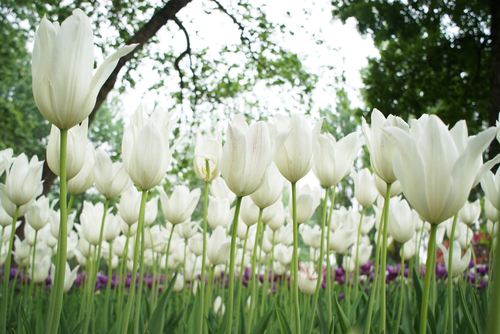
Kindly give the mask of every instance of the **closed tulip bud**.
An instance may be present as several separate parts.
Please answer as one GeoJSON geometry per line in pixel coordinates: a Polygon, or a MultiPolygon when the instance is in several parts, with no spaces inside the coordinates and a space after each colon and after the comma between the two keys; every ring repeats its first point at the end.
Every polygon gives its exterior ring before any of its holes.
{"type": "Polygon", "coordinates": [[[217,296],[214,302],[214,313],[215,313],[219,316],[223,316],[225,312],[225,306],[222,302],[222,298],[219,296],[217,296]]]}
{"type": "Polygon", "coordinates": [[[498,226],[497,222],[496,222],[489,220],[487,222],[487,230],[488,234],[492,237],[495,237],[497,234],[498,226]]]}
{"type": "Polygon", "coordinates": [[[216,138],[209,136],[206,141],[203,140],[202,135],[198,132],[196,136],[196,142],[194,156],[194,169],[197,176],[204,181],[209,182],[217,178],[220,173],[220,160],[222,153],[222,140],[220,132],[216,138]],[[206,169],[206,160],[209,164],[209,175],[206,169]]]}
{"type": "Polygon", "coordinates": [[[274,149],[276,153],[274,156],[274,161],[280,172],[289,182],[294,183],[301,179],[311,170],[312,164],[312,158],[321,128],[322,120],[317,121],[313,129],[311,129],[304,115],[293,114],[291,118],[287,116],[278,114],[274,119],[274,135],[276,142],[280,136],[285,136],[284,144],[276,143],[274,149]]]}
{"type": "Polygon", "coordinates": [[[157,108],[153,113],[148,120],[144,119],[142,113],[142,107],[140,106],[132,117],[130,126],[126,128],[123,136],[122,147],[122,152],[123,164],[128,174],[136,186],[143,190],[148,190],[158,185],[165,177],[170,161],[171,156],[169,144],[169,138],[171,131],[171,126],[176,122],[173,118],[173,112],[167,113],[161,108],[157,108]]]}
{"type": "Polygon", "coordinates": [[[320,226],[316,225],[312,228],[308,225],[304,224],[300,226],[300,232],[302,236],[302,238],[306,246],[308,246],[314,249],[319,249],[321,246],[321,231],[320,226]]]}
{"type": "Polygon", "coordinates": [[[282,201],[278,201],[271,206],[270,206],[263,210],[262,221],[265,224],[275,231],[280,228],[284,224],[285,220],[285,210],[282,201]]]}
{"type": "Polygon", "coordinates": [[[108,199],[111,199],[119,196],[131,187],[133,183],[121,162],[112,163],[110,157],[101,149],[97,149],[95,152],[95,158],[94,171],[95,185],[97,189],[102,195],[108,199]]]}
{"type": "Polygon", "coordinates": [[[201,193],[200,189],[196,189],[190,192],[186,186],[182,185],[176,187],[169,198],[162,187],[157,187],[160,194],[160,199],[164,215],[167,220],[174,225],[176,225],[185,222],[193,213],[199,200],[201,193]]]}
{"type": "Polygon", "coordinates": [[[42,115],[51,123],[61,129],[69,129],[78,124],[88,117],[94,108],[97,96],[102,86],[116,67],[119,58],[131,52],[137,45],[125,46],[106,59],[93,75],[94,69],[94,51],[93,34],[89,18],[79,9],[75,9],[72,14],[59,26],[58,22],[52,23],[44,16],[36,32],[33,50],[32,65],[32,82],[34,99],[42,115]]]}
{"type": "Polygon", "coordinates": [[[132,187],[121,195],[120,202],[118,207],[119,211],[118,211],[121,217],[126,224],[130,225],[134,224],[138,221],[139,217],[140,206],[141,198],[141,193],[134,187],[132,187]]]}
{"type": "MultiPolygon", "coordinates": [[[[80,266],[78,264],[72,271],[68,263],[67,261],[66,264],[66,269],[64,285],[63,291],[66,293],[70,290],[73,285],[75,280],[76,280],[78,272],[78,270],[80,266]]],[[[53,282],[55,279],[55,273],[56,269],[54,264],[52,264],[51,267],[51,278],[53,282]]]]}
{"type": "Polygon", "coordinates": [[[178,292],[182,291],[184,287],[184,277],[182,275],[178,275],[173,288],[173,291],[178,292]]]}
{"type": "Polygon", "coordinates": [[[207,220],[212,230],[214,230],[217,226],[228,227],[232,222],[234,215],[234,207],[232,210],[230,207],[230,200],[226,198],[220,197],[215,197],[209,196],[209,200],[207,212],[207,220]]]}
{"type": "MultiPolygon", "coordinates": [[[[26,241],[32,246],[34,245],[35,241],[35,235],[37,231],[32,228],[30,224],[24,224],[24,236],[26,241]]],[[[40,240],[37,236],[37,242],[40,242],[40,240]]]]}
{"type": "MultiPolygon", "coordinates": [[[[275,254],[274,255],[276,260],[278,260],[281,264],[285,266],[289,265],[292,261],[293,251],[293,246],[288,246],[288,247],[282,244],[277,244],[279,245],[276,245],[274,250],[275,254]]],[[[300,253],[300,250],[298,250],[297,253],[300,253]]]]}
{"type": "Polygon", "coordinates": [[[0,177],[4,173],[6,169],[9,169],[14,159],[13,157],[12,159],[13,153],[13,149],[11,148],[7,148],[9,149],[1,150],[0,153],[0,177]]]}
{"type": "Polygon", "coordinates": [[[249,195],[256,191],[263,183],[265,179],[265,175],[272,158],[272,146],[268,128],[266,122],[258,122],[249,127],[243,115],[237,115],[232,122],[228,124],[227,135],[226,133],[227,141],[223,148],[220,171],[228,187],[236,196],[241,197],[249,195]]]}
{"type": "Polygon", "coordinates": [[[211,236],[207,241],[207,254],[208,258],[213,265],[218,265],[224,263],[229,259],[231,242],[230,238],[226,237],[226,232],[224,228],[218,225],[213,231],[211,236]]]}
{"type": "Polygon", "coordinates": [[[16,258],[17,256],[16,262],[18,263],[22,262],[22,260],[28,259],[30,255],[31,250],[31,246],[25,238],[22,242],[20,239],[17,235],[15,235],[14,246],[15,251],[13,251],[14,254],[16,258]]]}
{"type": "MultiPolygon", "coordinates": [[[[87,134],[88,132],[88,118],[86,118],[81,124],[74,127],[68,131],[67,140],[66,167],[66,179],[71,180],[79,173],[83,166],[86,159],[87,134]]],[[[52,125],[48,142],[46,155],[47,159],[47,163],[52,172],[60,177],[60,129],[54,125],[52,125]]]]}
{"type": "Polygon", "coordinates": [[[312,295],[315,293],[316,287],[318,283],[318,276],[316,275],[311,275],[308,270],[302,270],[302,267],[300,273],[299,271],[298,282],[298,286],[301,291],[305,294],[308,295],[312,295]]]}
{"type": "Polygon", "coordinates": [[[479,199],[478,198],[475,202],[471,203],[467,200],[464,205],[460,210],[458,214],[459,215],[459,219],[464,223],[468,225],[470,225],[474,223],[479,219],[481,212],[481,205],[479,201],[479,199]]]}
{"type": "Polygon", "coordinates": [[[149,226],[156,220],[158,212],[158,195],[147,202],[146,205],[145,219],[144,223],[146,227],[149,226]]]}
{"type": "MultiPolygon", "coordinates": [[[[405,261],[409,260],[415,256],[416,252],[416,247],[415,243],[413,239],[411,239],[403,245],[404,251],[404,259],[405,261]]],[[[403,249],[400,250],[400,256],[402,253],[403,249]]]]}
{"type": "MultiPolygon", "coordinates": [[[[44,282],[49,275],[49,270],[51,265],[51,261],[50,256],[45,256],[40,262],[36,259],[35,259],[33,272],[34,276],[32,278],[33,282],[36,283],[40,283],[44,282]]],[[[31,268],[30,271],[31,273],[31,268]]]]}
{"type": "MultiPolygon", "coordinates": [[[[458,276],[462,274],[466,270],[469,265],[471,254],[471,252],[469,248],[462,258],[462,249],[458,241],[454,241],[453,254],[452,253],[453,259],[451,277],[453,278],[458,276]]],[[[438,244],[438,248],[439,247],[443,253],[444,263],[449,263],[449,254],[448,250],[442,244],[438,244]]]]}
{"type": "MultiPolygon", "coordinates": [[[[385,198],[387,191],[387,183],[375,174],[374,175],[375,185],[378,192],[383,198],[385,198]]],[[[400,182],[396,180],[396,181],[392,183],[390,195],[390,198],[400,195],[402,192],[402,190],[400,182]]]]}
{"type": "MultiPolygon", "coordinates": [[[[6,177],[4,189],[3,191],[5,196],[15,205],[20,207],[34,200],[34,198],[42,192],[42,186],[43,182],[41,180],[43,165],[43,161],[38,161],[38,156],[33,156],[30,162],[24,153],[16,158],[10,169],[6,169],[6,177]]],[[[5,204],[4,207],[9,215],[11,214],[5,204]]],[[[4,201],[2,197],[2,204],[4,201]]]]}
{"type": "Polygon", "coordinates": [[[384,116],[379,110],[374,109],[371,115],[371,126],[368,125],[363,117],[362,122],[362,126],[366,145],[370,153],[370,162],[374,172],[376,174],[384,181],[391,184],[398,180],[393,170],[394,153],[396,150],[396,146],[386,135],[382,130],[383,128],[396,127],[408,133],[408,124],[399,117],[394,117],[393,115],[389,115],[387,119],[384,116]]]}
{"type": "Polygon", "coordinates": [[[86,150],[86,155],[85,162],[81,170],[75,177],[68,181],[68,188],[69,192],[73,195],[77,195],[82,193],[91,187],[94,183],[94,149],[92,145],[88,143],[86,150]]]}
{"type": "Polygon", "coordinates": [[[119,215],[114,215],[110,212],[108,212],[106,216],[103,234],[104,241],[105,240],[109,242],[113,241],[119,235],[121,231],[120,224],[120,219],[119,215]]]}
{"type": "MultiPolygon", "coordinates": [[[[307,184],[297,190],[297,223],[300,224],[307,222],[312,216],[314,212],[319,205],[321,201],[323,194],[323,190],[312,188],[307,184]]],[[[292,207],[293,206],[289,205],[289,211],[291,217],[292,215],[292,207]]],[[[290,193],[291,196],[291,190],[290,193]]]]}
{"type": "Polygon", "coordinates": [[[225,198],[229,200],[229,204],[232,204],[236,198],[236,196],[228,187],[224,179],[220,178],[215,178],[211,183],[209,187],[210,188],[210,192],[214,198],[225,198]]]}
{"type": "Polygon", "coordinates": [[[348,135],[337,142],[331,134],[320,134],[316,146],[313,156],[313,162],[312,169],[315,175],[323,186],[328,187],[335,185],[343,179],[349,172],[360,148],[361,148],[362,144],[358,134],[354,132],[348,135]]]}
{"type": "Polygon", "coordinates": [[[188,241],[188,246],[191,252],[197,256],[201,256],[203,253],[203,236],[201,233],[197,233],[191,237],[188,241]]]}
{"type": "Polygon", "coordinates": [[[5,210],[3,206],[3,204],[1,200],[1,189],[0,191],[0,226],[8,226],[12,225],[13,216],[12,218],[5,210]]]}
{"type": "MultiPolygon", "coordinates": [[[[51,215],[49,220],[50,224],[50,229],[53,236],[53,237],[57,239],[59,235],[60,217],[60,211],[53,211],[52,209],[51,215]]],[[[73,227],[77,212],[76,211],[68,215],[67,224],[67,230],[68,234],[70,233],[73,228],[73,227]]]]}
{"type": "Polygon", "coordinates": [[[102,222],[102,218],[104,214],[104,206],[101,202],[94,205],[92,203],[85,201],[83,205],[83,209],[80,216],[80,220],[82,228],[82,233],[87,242],[95,246],[99,245],[99,238],[101,227],[102,222]]]}
{"type": "Polygon", "coordinates": [[[33,229],[37,231],[41,229],[49,222],[50,216],[54,206],[57,202],[57,200],[53,200],[52,205],[49,204],[49,199],[42,195],[34,202],[31,208],[26,215],[26,220],[33,229]]]}
{"type": "Polygon", "coordinates": [[[282,194],[283,189],[285,181],[284,177],[281,175],[274,162],[270,163],[267,173],[265,175],[265,179],[261,187],[257,191],[250,195],[250,197],[257,207],[263,209],[268,207],[274,204],[279,199],[282,194]]]}
{"type": "Polygon", "coordinates": [[[378,195],[378,192],[375,186],[375,182],[373,176],[367,168],[365,168],[357,172],[353,170],[351,174],[354,181],[355,192],[354,190],[355,197],[359,204],[365,208],[371,206],[374,202],[378,195]]]}
{"type": "Polygon", "coordinates": [[[415,221],[413,218],[413,214],[406,200],[402,200],[395,205],[390,207],[389,211],[388,228],[388,233],[399,243],[403,244],[410,240],[415,233],[415,221]]]}
{"type": "MultiPolygon", "coordinates": [[[[432,224],[438,224],[455,215],[462,207],[467,199],[474,181],[481,165],[482,154],[496,135],[497,128],[490,128],[482,132],[466,141],[466,146],[455,140],[461,133],[466,136],[467,131],[464,121],[459,121],[450,132],[447,127],[436,115],[430,115],[427,120],[415,121],[411,124],[411,134],[394,127],[383,129],[397,149],[394,160],[394,172],[401,184],[405,197],[422,218],[432,224]]],[[[484,175],[492,174],[489,172],[484,175]]]]}
{"type": "Polygon", "coordinates": [[[195,235],[198,232],[199,228],[199,222],[193,221],[189,221],[189,220],[185,222],[180,224],[175,225],[175,230],[181,238],[188,239],[195,235]]]}
{"type": "Polygon", "coordinates": [[[255,225],[258,221],[259,211],[260,211],[258,206],[254,204],[254,203],[250,197],[244,197],[242,200],[240,211],[240,219],[244,222],[246,226],[244,227],[255,225]]]}
{"type": "Polygon", "coordinates": [[[499,212],[491,203],[488,197],[486,195],[485,197],[484,204],[484,208],[485,214],[488,220],[495,221],[495,222],[498,221],[499,216],[499,212]]]}

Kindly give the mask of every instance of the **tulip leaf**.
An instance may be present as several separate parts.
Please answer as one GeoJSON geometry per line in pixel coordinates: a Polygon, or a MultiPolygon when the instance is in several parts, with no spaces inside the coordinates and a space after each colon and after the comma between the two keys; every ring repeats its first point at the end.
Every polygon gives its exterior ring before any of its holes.
{"type": "Polygon", "coordinates": [[[28,320],[29,317],[27,316],[25,311],[23,307],[20,307],[21,312],[21,316],[22,322],[27,333],[28,334],[33,334],[35,333],[31,325],[28,320]]]}
{"type": "Polygon", "coordinates": [[[474,289],[472,289],[473,303],[475,314],[475,319],[479,322],[479,326],[481,330],[481,332],[485,332],[486,326],[487,321],[482,307],[479,301],[477,291],[474,289]]]}
{"type": "Polygon", "coordinates": [[[327,329],[328,329],[326,322],[324,318],[324,314],[323,314],[321,306],[316,308],[316,313],[317,313],[321,330],[320,333],[327,333],[327,329]]]}
{"type": "Polygon", "coordinates": [[[257,323],[252,329],[250,333],[251,334],[262,334],[266,332],[267,326],[271,317],[273,314],[274,308],[270,307],[268,311],[266,311],[262,317],[261,317],[257,323]]]}
{"type": "MultiPolygon", "coordinates": [[[[354,324],[354,329],[361,333],[362,332],[364,332],[364,329],[366,325],[368,315],[369,307],[369,303],[367,302],[365,306],[363,311],[359,317],[355,325],[354,324]]],[[[357,297],[359,298],[364,295],[367,296],[363,293],[359,293],[361,294],[357,297]]]]}
{"type": "Polygon", "coordinates": [[[292,334],[290,327],[282,310],[279,308],[277,302],[276,304],[276,312],[280,329],[281,333],[282,334],[292,334]]]}
{"type": "Polygon", "coordinates": [[[193,308],[188,318],[188,329],[187,333],[199,333],[200,331],[200,325],[202,328],[203,324],[203,320],[202,322],[198,321],[200,313],[202,312],[201,307],[201,295],[199,292],[195,297],[195,301],[193,307],[193,308]]]}
{"type": "Polygon", "coordinates": [[[335,324],[334,320],[334,316],[333,315],[330,323],[330,328],[328,332],[328,334],[334,334],[335,324]]]}
{"type": "Polygon", "coordinates": [[[165,308],[177,278],[178,273],[177,271],[173,278],[170,282],[167,288],[158,302],[157,306],[150,319],[146,329],[144,333],[159,333],[163,332],[163,328],[161,328],[162,316],[164,316],[165,308]]]}
{"type": "Polygon", "coordinates": [[[336,311],[339,319],[339,323],[341,328],[342,333],[345,334],[351,333],[352,329],[348,319],[344,312],[339,304],[336,294],[335,294],[333,299],[336,311]]]}
{"type": "MultiPolygon", "coordinates": [[[[414,285],[415,287],[415,291],[417,299],[417,309],[421,311],[422,306],[423,290],[422,283],[418,274],[418,271],[416,267],[414,267],[413,274],[414,285]]],[[[420,314],[421,313],[417,312],[417,322],[420,323],[420,314]]]]}
{"type": "Polygon", "coordinates": [[[461,278],[459,278],[458,286],[459,290],[459,296],[461,308],[464,314],[464,319],[468,328],[469,328],[470,332],[474,334],[478,334],[476,327],[473,322],[468,306],[465,299],[464,291],[461,278]]]}
{"type": "Polygon", "coordinates": [[[358,294],[357,298],[354,301],[350,308],[348,316],[349,323],[352,323],[356,314],[357,309],[360,302],[363,297],[366,296],[365,292],[364,292],[367,287],[369,283],[369,280],[367,280],[367,281],[363,286],[358,294]]]}

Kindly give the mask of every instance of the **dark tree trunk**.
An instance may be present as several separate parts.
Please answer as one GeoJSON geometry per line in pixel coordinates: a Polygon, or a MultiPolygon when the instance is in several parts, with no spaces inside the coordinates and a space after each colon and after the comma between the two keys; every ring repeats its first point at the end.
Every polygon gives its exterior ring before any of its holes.
{"type": "MultiPolygon", "coordinates": [[[[95,106],[89,117],[89,124],[92,122],[99,108],[106,98],[110,91],[114,88],[117,78],[119,72],[135,55],[143,46],[149,42],[151,38],[155,36],[158,31],[170,20],[172,20],[179,11],[193,0],[171,0],[166,3],[164,7],[157,11],[145,25],[138,30],[132,38],[126,42],[127,45],[132,44],[139,44],[135,50],[120,59],[116,67],[102,87],[97,97],[95,106]]],[[[43,194],[47,196],[53,183],[57,177],[48,167],[46,161],[44,165],[43,175],[44,185],[43,194]]]]}
{"type": "MultiPolygon", "coordinates": [[[[490,126],[495,126],[500,110],[500,3],[495,0],[490,1],[491,15],[491,41],[492,49],[491,69],[489,87],[490,88],[489,95],[489,102],[487,108],[489,118],[488,122],[490,126]]],[[[500,153],[500,146],[497,140],[494,140],[490,146],[489,155],[490,159],[500,153]]]]}

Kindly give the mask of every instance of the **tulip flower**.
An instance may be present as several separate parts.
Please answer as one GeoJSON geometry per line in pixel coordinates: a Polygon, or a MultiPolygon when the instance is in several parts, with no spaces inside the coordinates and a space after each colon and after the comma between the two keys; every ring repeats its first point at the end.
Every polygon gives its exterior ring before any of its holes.
{"type": "Polygon", "coordinates": [[[7,148],[9,149],[1,150],[0,153],[0,176],[3,175],[4,171],[7,169],[9,169],[14,159],[12,158],[13,154],[13,149],[11,148],[7,148]]]}
{"type": "Polygon", "coordinates": [[[258,206],[254,203],[250,197],[244,197],[242,200],[240,212],[240,219],[244,222],[246,226],[250,227],[258,222],[259,211],[260,211],[258,206]]]}
{"type": "Polygon", "coordinates": [[[264,224],[265,224],[269,227],[274,231],[278,230],[284,224],[285,220],[285,212],[284,207],[282,201],[277,201],[276,203],[268,207],[263,210],[262,220],[264,224]]]}
{"type": "Polygon", "coordinates": [[[33,50],[32,67],[32,82],[34,99],[42,115],[51,123],[61,129],[69,129],[80,123],[89,116],[95,105],[97,94],[116,66],[120,57],[128,55],[137,45],[125,46],[105,60],[93,75],[94,69],[94,52],[93,33],[89,19],[81,9],[75,9],[72,14],[59,26],[58,22],[52,23],[44,16],[36,32],[33,50]]]}
{"type": "Polygon", "coordinates": [[[257,191],[250,195],[250,197],[257,207],[263,209],[268,207],[274,204],[279,199],[282,194],[283,189],[285,180],[277,168],[274,162],[271,163],[265,176],[265,180],[262,185],[257,191]]]}
{"type": "Polygon", "coordinates": [[[470,225],[477,221],[479,219],[481,212],[481,205],[479,200],[478,198],[475,202],[471,203],[467,200],[464,205],[460,210],[458,214],[459,219],[464,223],[468,225],[470,225]]]}
{"type": "MultiPolygon", "coordinates": [[[[385,198],[387,191],[387,183],[377,176],[377,174],[374,174],[375,185],[377,189],[377,190],[382,197],[385,198]]],[[[396,180],[396,181],[392,183],[391,187],[390,198],[397,196],[401,194],[402,190],[400,182],[396,180]]]]}
{"type": "MultiPolygon", "coordinates": [[[[71,180],[79,173],[83,166],[86,159],[87,133],[88,133],[88,117],[81,124],[70,129],[67,136],[66,171],[66,179],[71,180]]],[[[60,138],[61,136],[59,128],[54,125],[52,125],[48,142],[46,155],[47,163],[52,172],[58,176],[60,176],[60,138]]]]}
{"type": "MultiPolygon", "coordinates": [[[[210,227],[213,231],[217,226],[229,227],[233,219],[234,213],[234,209],[230,209],[230,200],[226,198],[209,196],[209,200],[207,212],[207,219],[210,227]]],[[[221,178],[222,182],[224,182],[221,178]]]]}
{"type": "Polygon", "coordinates": [[[180,224],[186,221],[193,213],[199,200],[201,193],[201,189],[196,189],[190,192],[188,188],[183,185],[178,185],[174,190],[170,197],[165,192],[162,187],[156,187],[160,194],[160,200],[164,215],[167,220],[174,225],[180,224]]]}
{"type": "Polygon", "coordinates": [[[408,124],[400,118],[389,115],[387,119],[384,116],[379,110],[374,109],[371,115],[371,128],[363,117],[362,122],[362,126],[366,145],[370,153],[370,162],[374,172],[376,174],[384,181],[388,184],[392,184],[398,179],[393,170],[393,165],[394,153],[396,150],[396,146],[385,134],[382,130],[383,128],[396,127],[408,133],[408,124]]]}
{"type": "Polygon", "coordinates": [[[485,197],[484,204],[484,208],[485,214],[488,220],[490,220],[494,222],[498,221],[499,217],[499,212],[491,203],[488,197],[486,195],[485,197]]]}
{"type": "Polygon", "coordinates": [[[35,263],[34,268],[32,280],[36,283],[40,283],[44,282],[49,275],[49,271],[51,264],[50,256],[45,256],[41,261],[35,260],[34,263],[35,263]]]}
{"type": "Polygon", "coordinates": [[[58,202],[55,199],[50,206],[49,199],[42,195],[34,202],[31,208],[26,215],[26,220],[33,229],[37,231],[41,229],[49,222],[50,216],[54,206],[58,202]]]}
{"type": "MultiPolygon", "coordinates": [[[[451,275],[452,278],[456,277],[462,274],[467,268],[469,264],[471,256],[471,252],[470,247],[462,258],[462,249],[458,241],[454,241],[453,254],[452,253],[453,259],[453,263],[451,275]]],[[[444,263],[448,263],[449,254],[448,250],[442,244],[438,244],[438,248],[439,247],[443,253],[444,263]]]]}
{"type": "Polygon", "coordinates": [[[214,313],[218,315],[219,316],[223,316],[225,312],[225,306],[222,302],[222,298],[219,296],[217,296],[214,302],[214,313]],[[220,310],[220,314],[219,312],[220,310]]]}
{"type": "Polygon", "coordinates": [[[138,221],[139,217],[140,206],[141,198],[141,194],[135,187],[131,187],[129,190],[123,193],[120,199],[119,207],[119,213],[124,222],[129,225],[133,225],[138,221]]]}
{"type": "MultiPolygon", "coordinates": [[[[490,128],[469,139],[464,149],[459,148],[456,143],[453,128],[450,132],[444,123],[435,115],[431,115],[423,126],[417,121],[412,122],[411,134],[394,127],[384,129],[388,137],[398,149],[394,159],[394,172],[400,182],[407,200],[423,219],[432,224],[438,224],[453,216],[459,211],[466,201],[480,165],[482,153],[496,135],[496,128],[490,128]]],[[[485,176],[492,174],[487,172],[485,176]]]]}
{"type": "Polygon", "coordinates": [[[143,118],[143,112],[141,104],[131,118],[131,125],[125,129],[122,144],[122,156],[125,169],[132,180],[141,190],[148,190],[158,185],[164,178],[170,162],[171,155],[169,145],[169,138],[172,126],[175,122],[173,115],[174,111],[167,113],[161,108],[157,108],[147,120],[143,118]]]}
{"type": "MultiPolygon", "coordinates": [[[[38,161],[38,156],[33,156],[30,162],[24,153],[20,154],[12,164],[11,168],[6,170],[6,177],[4,189],[4,195],[15,205],[20,207],[32,201],[37,195],[41,194],[42,188],[42,184],[41,177],[42,175],[43,161],[38,161]]],[[[10,214],[5,205],[4,206],[5,210],[10,214]]]]}
{"type": "Polygon", "coordinates": [[[321,233],[320,226],[316,225],[312,228],[308,225],[304,224],[299,227],[301,228],[300,232],[302,236],[304,243],[308,246],[314,249],[319,249],[321,245],[321,233]]]}
{"type": "Polygon", "coordinates": [[[214,265],[218,265],[226,262],[229,258],[229,252],[231,244],[230,238],[226,237],[226,233],[224,228],[221,225],[215,228],[207,242],[207,255],[210,261],[214,265]]]}
{"type": "Polygon", "coordinates": [[[210,191],[213,197],[216,198],[225,198],[229,200],[229,204],[232,204],[236,198],[236,196],[228,187],[224,179],[220,178],[216,178],[211,182],[210,187],[210,191]]]}
{"type": "Polygon", "coordinates": [[[95,158],[94,171],[95,185],[97,189],[102,195],[108,199],[111,199],[120,196],[121,194],[132,186],[132,182],[121,162],[112,163],[110,157],[101,149],[97,149],[95,152],[95,158]]]}
{"type": "Polygon", "coordinates": [[[91,187],[94,183],[94,149],[92,145],[88,144],[86,148],[85,161],[84,165],[80,171],[75,177],[68,181],[68,188],[69,192],[73,195],[81,194],[91,187]]]}
{"type": "Polygon", "coordinates": [[[413,213],[408,204],[406,200],[402,200],[395,205],[389,208],[388,232],[396,241],[402,244],[406,243],[412,238],[415,233],[415,227],[416,221],[413,216],[413,213]]]}
{"type": "Polygon", "coordinates": [[[198,132],[196,136],[196,142],[194,156],[194,170],[197,176],[204,181],[209,182],[217,178],[220,173],[220,160],[222,153],[222,140],[220,132],[215,139],[210,135],[206,141],[203,140],[202,135],[198,132]],[[210,175],[207,175],[206,164],[207,159],[209,164],[210,175]]]}
{"type": "MultiPolygon", "coordinates": [[[[316,209],[319,205],[321,201],[321,197],[323,196],[323,190],[319,189],[312,188],[307,184],[297,190],[297,223],[300,224],[307,222],[312,216],[316,209]]],[[[289,205],[290,215],[291,217],[293,214],[292,209],[292,205],[289,205]]]]}
{"type": "Polygon", "coordinates": [[[305,176],[310,170],[312,166],[312,156],[316,146],[322,123],[322,120],[317,121],[313,129],[310,128],[307,121],[303,115],[294,114],[291,118],[283,115],[277,115],[274,120],[275,128],[275,133],[282,134],[288,132],[285,142],[281,145],[277,144],[275,148],[276,152],[274,159],[276,165],[283,176],[293,184],[305,176]]]}
{"type": "Polygon", "coordinates": [[[318,283],[318,276],[316,275],[311,275],[308,268],[304,270],[303,271],[301,267],[301,271],[299,272],[298,281],[298,286],[303,293],[307,295],[312,295],[315,293],[316,287],[318,283]]]}
{"type": "Polygon", "coordinates": [[[313,156],[313,162],[312,169],[315,175],[323,186],[328,187],[335,185],[343,179],[349,172],[357,155],[358,152],[362,145],[362,143],[357,133],[351,133],[337,142],[331,134],[327,133],[326,135],[320,134],[316,146],[313,156]]]}
{"type": "Polygon", "coordinates": [[[251,194],[257,190],[263,183],[265,179],[265,175],[272,158],[272,149],[271,140],[266,122],[258,122],[249,127],[243,115],[237,115],[232,122],[228,124],[227,137],[227,141],[223,148],[220,171],[229,189],[238,197],[243,197],[251,194]]]}
{"type": "Polygon", "coordinates": [[[355,191],[354,190],[355,197],[359,204],[365,208],[370,207],[374,202],[378,195],[378,192],[375,185],[375,181],[369,170],[366,167],[358,172],[352,170],[351,175],[354,181],[355,191]]]}
{"type": "Polygon", "coordinates": [[[175,231],[181,238],[188,239],[195,235],[198,232],[199,228],[199,222],[193,221],[189,221],[189,220],[185,222],[180,224],[175,225],[175,231]]]}
{"type": "MultiPolygon", "coordinates": [[[[68,263],[67,261],[66,263],[66,269],[64,287],[63,291],[66,293],[70,290],[73,285],[75,280],[77,279],[78,270],[80,266],[78,264],[72,271],[68,263]]],[[[54,281],[55,277],[55,267],[52,263],[51,268],[51,273],[50,273],[52,281],[54,281]]]]}

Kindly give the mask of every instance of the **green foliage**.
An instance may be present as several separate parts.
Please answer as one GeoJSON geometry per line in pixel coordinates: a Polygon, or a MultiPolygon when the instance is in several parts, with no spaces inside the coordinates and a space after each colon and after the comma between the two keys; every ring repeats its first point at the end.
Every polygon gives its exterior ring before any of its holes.
{"type": "Polygon", "coordinates": [[[487,105],[489,100],[489,79],[491,70],[492,52],[490,10],[488,2],[476,0],[472,1],[422,0],[404,2],[384,0],[380,1],[341,0],[333,2],[333,15],[345,22],[350,18],[356,18],[359,33],[371,35],[380,53],[380,58],[371,58],[363,79],[365,84],[364,97],[367,108],[360,113],[367,116],[373,108],[378,108],[385,114],[395,114],[407,119],[411,116],[418,117],[424,113],[434,113],[439,115],[445,123],[452,124],[461,119],[467,119],[470,133],[477,133],[488,121],[487,105]]]}

